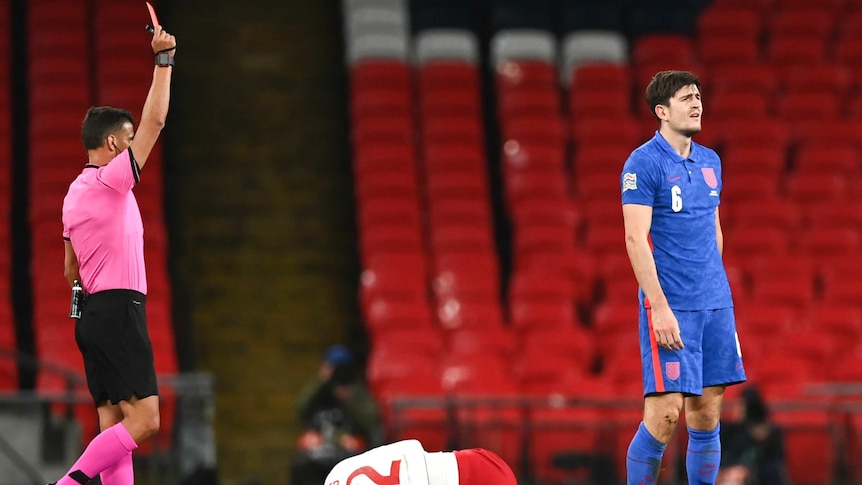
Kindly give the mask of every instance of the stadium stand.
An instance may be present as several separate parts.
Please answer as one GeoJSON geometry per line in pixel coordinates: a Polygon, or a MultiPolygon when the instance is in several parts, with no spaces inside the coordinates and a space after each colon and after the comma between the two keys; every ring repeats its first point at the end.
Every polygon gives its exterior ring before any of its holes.
{"type": "MultiPolygon", "coordinates": [[[[417,326],[447,327],[443,351],[471,355],[455,368],[465,368],[501,352],[514,351],[512,364],[489,375],[486,391],[496,396],[560,393],[572,398],[584,387],[593,387],[598,398],[640,393],[640,364],[630,323],[637,313],[635,281],[625,254],[618,196],[619,170],[630,150],[649,138],[657,125],[640,98],[655,71],[672,68],[693,69],[703,81],[707,119],[696,140],[717,150],[725,163],[722,212],[726,264],[737,308],[737,320],[750,378],[777,404],[776,418],[786,426],[791,477],[798,483],[824,483],[837,477],[841,440],[859,431],[837,425],[843,419],[823,410],[834,403],[833,396],[809,394],[808,385],[857,378],[857,373],[836,362],[858,363],[858,350],[840,348],[837,337],[858,335],[861,285],[856,281],[860,263],[859,233],[862,217],[848,195],[859,167],[860,99],[855,93],[862,51],[858,33],[862,15],[847,2],[715,0],[709,3],[650,2],[632,7],[621,2],[539,2],[529,8],[517,1],[489,2],[487,32],[472,27],[465,10],[451,2],[411,2],[415,67],[399,58],[398,76],[416,79],[416,97],[377,98],[391,110],[415,110],[419,183],[414,195],[427,198],[404,212],[385,212],[408,228],[425,219],[427,231],[409,247],[431,250],[430,263],[412,264],[418,274],[392,276],[392,287],[410,288],[410,299],[437,305],[437,318],[420,317],[417,326]],[[501,207],[511,227],[510,273],[501,273],[488,224],[494,217],[488,198],[495,180],[485,172],[486,141],[497,145],[500,174],[501,207]],[[470,248],[479,255],[461,278],[440,273],[436,252],[445,247],[470,248]],[[461,291],[482,302],[468,311],[450,299],[461,291]],[[451,67],[428,61],[426,52],[448,49],[451,67]],[[780,404],[801,401],[812,410],[790,411],[780,404]],[[460,197],[477,193],[475,200],[441,203],[439,199],[460,197]],[[502,301],[490,302],[497,284],[506,289],[502,301]],[[485,330],[495,337],[483,345],[476,336],[485,330]],[[454,37],[435,38],[435,32],[453,33],[454,37]],[[473,327],[453,331],[455,323],[473,327]],[[439,228],[458,227],[456,235],[439,228]],[[484,55],[487,72],[479,72],[484,55]],[[616,386],[603,391],[602,382],[616,386]]],[[[512,459],[535,478],[555,482],[584,478],[584,472],[552,461],[565,447],[592,452],[603,435],[585,424],[608,412],[610,426],[628,427],[638,416],[606,407],[490,416],[480,422],[508,427],[520,416],[529,428],[521,435],[494,438],[511,453],[509,439],[524,439],[530,451],[512,459]]],[[[432,383],[413,384],[419,395],[443,398],[470,381],[422,371],[432,383]]],[[[629,430],[608,429],[616,450],[627,443],[629,430]]],[[[414,139],[407,128],[396,136],[414,139]]],[[[354,163],[366,163],[356,150],[354,163]]]]}
{"type": "MultiPolygon", "coordinates": [[[[12,148],[11,120],[12,112],[10,95],[11,91],[9,76],[5,76],[0,82],[0,195],[0,248],[0,353],[0,390],[13,390],[18,388],[18,372],[16,362],[10,353],[17,348],[14,319],[11,298],[11,240],[12,148]]],[[[0,64],[0,72],[9,72],[12,53],[10,13],[11,1],[0,1],[0,64]]]]}

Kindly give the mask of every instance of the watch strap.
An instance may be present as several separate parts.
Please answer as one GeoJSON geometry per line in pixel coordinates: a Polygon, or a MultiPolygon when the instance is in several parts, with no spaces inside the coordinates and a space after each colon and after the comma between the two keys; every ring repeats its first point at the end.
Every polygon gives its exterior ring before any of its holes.
{"type": "Polygon", "coordinates": [[[155,65],[161,67],[175,66],[175,60],[173,56],[171,56],[166,52],[160,52],[155,55],[155,65]]]}

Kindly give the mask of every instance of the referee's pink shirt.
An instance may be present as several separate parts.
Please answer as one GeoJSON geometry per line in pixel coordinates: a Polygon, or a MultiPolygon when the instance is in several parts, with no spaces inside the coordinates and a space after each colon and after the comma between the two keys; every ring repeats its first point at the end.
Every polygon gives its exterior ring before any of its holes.
{"type": "Polygon", "coordinates": [[[126,149],[105,166],[87,165],[82,172],[71,184],[64,200],[62,218],[64,239],[70,241],[77,257],[83,287],[89,294],[112,289],[130,289],[146,294],[147,290],[143,245],[143,225],[138,205],[131,189],[139,182],[140,170],[130,149],[126,149]]]}

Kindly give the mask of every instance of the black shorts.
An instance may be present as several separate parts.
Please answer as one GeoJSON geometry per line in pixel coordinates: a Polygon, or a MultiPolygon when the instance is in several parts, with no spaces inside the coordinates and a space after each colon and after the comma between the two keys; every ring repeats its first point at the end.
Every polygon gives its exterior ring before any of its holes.
{"type": "Polygon", "coordinates": [[[75,331],[76,341],[83,358],[89,390],[97,406],[109,401],[113,404],[136,397],[142,398],[158,394],[152,347],[147,330],[145,305],[147,297],[138,291],[117,289],[98,292],[88,296],[82,314],[82,318],[77,321],[75,331]]]}

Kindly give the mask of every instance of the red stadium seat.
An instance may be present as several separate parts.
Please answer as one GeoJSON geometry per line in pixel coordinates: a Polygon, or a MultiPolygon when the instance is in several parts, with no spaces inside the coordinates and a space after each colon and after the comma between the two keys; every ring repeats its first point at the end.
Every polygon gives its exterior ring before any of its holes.
{"type": "Polygon", "coordinates": [[[469,198],[451,198],[428,200],[429,219],[431,227],[443,225],[477,225],[488,224],[491,220],[491,208],[488,200],[477,197],[469,198]]]}
{"type": "Polygon", "coordinates": [[[847,255],[856,254],[860,248],[860,232],[858,228],[848,227],[843,227],[827,226],[825,227],[816,227],[803,233],[800,238],[799,243],[800,249],[806,253],[819,258],[829,258],[838,255],[847,255]]]}
{"type": "Polygon", "coordinates": [[[544,61],[538,60],[519,59],[517,60],[509,60],[497,66],[496,73],[496,86],[499,91],[529,87],[552,89],[556,89],[559,82],[559,78],[556,65],[544,61]]]}
{"type": "Polygon", "coordinates": [[[556,144],[530,143],[513,139],[507,141],[503,147],[503,156],[504,170],[527,171],[546,171],[559,174],[565,167],[565,152],[562,146],[556,144]]]}
{"type": "Polygon", "coordinates": [[[361,202],[372,198],[385,198],[390,197],[407,199],[408,200],[418,200],[418,181],[415,175],[407,171],[401,172],[366,174],[357,174],[356,181],[356,191],[357,197],[361,202]]]}
{"type": "Polygon", "coordinates": [[[788,252],[790,245],[790,237],[785,229],[776,227],[748,226],[744,227],[734,226],[732,231],[725,230],[724,239],[724,253],[740,258],[750,258],[754,256],[766,256],[778,253],[788,252]]]}
{"type": "Polygon", "coordinates": [[[862,257],[858,254],[833,255],[821,260],[821,277],[823,285],[823,298],[825,303],[835,305],[847,304],[856,305],[862,298],[862,284],[857,276],[862,273],[862,257]]]}
{"type": "Polygon", "coordinates": [[[693,61],[697,58],[692,41],[687,36],[668,34],[650,34],[641,37],[636,40],[632,48],[631,59],[635,65],[639,65],[648,64],[656,61],[667,62],[675,61],[682,62],[688,62],[693,61]]]}
{"type": "Polygon", "coordinates": [[[499,303],[495,301],[462,300],[454,298],[436,301],[436,313],[439,324],[445,331],[450,331],[469,328],[473,329],[498,328],[503,326],[503,314],[499,303]]]}
{"type": "Polygon", "coordinates": [[[434,61],[427,62],[418,67],[418,82],[420,93],[433,89],[447,88],[467,92],[479,92],[479,75],[477,67],[472,64],[460,62],[434,61]]]}
{"type": "Polygon", "coordinates": [[[709,75],[710,83],[709,88],[710,92],[751,92],[759,94],[765,97],[771,97],[776,90],[778,85],[777,73],[770,66],[760,63],[756,64],[732,64],[717,66],[710,66],[709,75]]]}
{"type": "Polygon", "coordinates": [[[597,339],[594,330],[581,326],[574,326],[569,328],[551,329],[537,329],[529,331],[521,332],[519,336],[522,343],[522,354],[537,353],[537,354],[546,353],[554,355],[560,354],[575,359],[576,365],[572,367],[584,376],[590,373],[595,369],[597,353],[597,339]]]}
{"type": "Polygon", "coordinates": [[[432,328],[429,304],[413,302],[377,299],[369,303],[366,321],[366,327],[374,339],[376,335],[395,329],[413,329],[419,327],[432,328]]]}
{"type": "Polygon", "coordinates": [[[770,40],[767,47],[767,60],[774,66],[800,65],[819,64],[825,62],[825,42],[820,39],[814,39],[807,37],[800,37],[789,35],[787,36],[777,37],[773,36],[770,40]]]}
{"type": "Polygon", "coordinates": [[[847,66],[840,64],[823,64],[814,68],[804,65],[794,65],[788,66],[779,73],[782,88],[788,92],[823,92],[831,94],[836,94],[842,97],[847,93],[853,84],[853,78],[851,70],[847,66]]]}
{"type": "Polygon", "coordinates": [[[514,140],[520,143],[539,144],[544,144],[554,146],[559,146],[563,144],[566,138],[566,133],[564,121],[561,116],[526,116],[501,120],[501,131],[505,141],[514,140]]]}
{"type": "Polygon", "coordinates": [[[560,198],[531,198],[529,199],[521,200],[511,208],[510,214],[515,230],[531,225],[547,225],[569,227],[573,232],[577,229],[581,221],[581,217],[574,204],[567,200],[560,198]]]}
{"type": "Polygon", "coordinates": [[[777,178],[782,175],[786,167],[787,159],[784,153],[776,151],[774,147],[762,145],[732,145],[724,149],[721,155],[723,173],[726,179],[732,179],[736,177],[746,177],[752,173],[763,173],[772,177],[777,178]]]}
{"type": "Polygon", "coordinates": [[[621,174],[623,165],[628,158],[632,151],[632,147],[628,147],[617,144],[607,144],[601,145],[583,144],[575,151],[573,162],[574,175],[576,178],[582,175],[593,173],[614,174],[618,177],[621,174]]]}
{"type": "Polygon", "coordinates": [[[570,93],[583,92],[603,92],[608,91],[618,93],[631,91],[632,81],[628,65],[624,64],[600,63],[585,63],[577,66],[573,74],[571,84],[569,87],[570,93]]]}
{"type": "Polygon", "coordinates": [[[477,146],[481,146],[484,135],[481,123],[477,118],[472,118],[457,116],[449,116],[445,117],[434,117],[424,118],[421,130],[425,144],[458,143],[471,144],[477,146]]]}
{"type": "Polygon", "coordinates": [[[411,118],[401,116],[366,117],[353,125],[352,135],[354,146],[379,143],[390,143],[388,142],[411,145],[414,141],[414,132],[411,118]]]}
{"type": "Polygon", "coordinates": [[[546,172],[531,173],[507,172],[504,179],[505,198],[510,210],[515,207],[523,201],[537,199],[568,200],[569,190],[565,177],[558,173],[546,172]]]}
{"type": "Polygon", "coordinates": [[[719,70],[725,66],[735,64],[749,65],[758,63],[760,59],[760,46],[758,37],[745,37],[732,34],[725,34],[706,37],[702,37],[698,42],[699,59],[712,69],[719,70]]]}
{"type": "Polygon", "coordinates": [[[489,189],[488,186],[488,176],[483,172],[466,172],[454,173],[442,172],[426,173],[426,191],[427,195],[430,200],[458,199],[467,199],[472,198],[486,200],[489,189]]]}
{"type": "Polygon", "coordinates": [[[476,117],[481,114],[481,110],[479,93],[473,91],[456,89],[446,87],[442,88],[431,88],[421,91],[420,96],[420,111],[423,117],[455,116],[466,117],[476,117]]]}
{"type": "Polygon", "coordinates": [[[763,27],[761,15],[755,9],[743,7],[719,7],[710,7],[702,12],[697,21],[697,34],[701,41],[715,37],[734,37],[753,40],[759,38],[763,27]]]}
{"type": "Polygon", "coordinates": [[[819,5],[812,5],[796,8],[785,6],[774,13],[770,18],[767,27],[771,37],[798,37],[815,40],[823,40],[832,35],[835,27],[835,15],[819,5]]]}
{"type": "Polygon", "coordinates": [[[354,152],[353,161],[354,171],[358,173],[388,173],[400,171],[416,174],[416,157],[412,144],[404,143],[375,143],[357,146],[354,152]]]}
{"type": "Polygon", "coordinates": [[[367,88],[384,88],[409,90],[411,82],[411,69],[409,65],[400,61],[388,60],[363,60],[354,64],[349,71],[351,90],[359,90],[367,88]]]}
{"type": "Polygon", "coordinates": [[[627,91],[616,92],[612,91],[574,91],[570,94],[568,107],[570,115],[574,119],[593,116],[597,113],[602,113],[602,116],[608,116],[612,117],[617,116],[629,116],[632,110],[630,93],[627,91]]]}
{"type": "Polygon", "coordinates": [[[499,282],[492,268],[485,268],[475,265],[470,267],[439,269],[433,274],[432,287],[435,296],[438,301],[453,298],[461,300],[475,299],[479,301],[498,301],[500,291],[499,282]]]}
{"type": "Polygon", "coordinates": [[[526,300],[535,300],[539,301],[546,300],[574,299],[577,295],[577,289],[570,279],[559,273],[550,273],[546,271],[530,270],[518,270],[511,275],[508,288],[508,297],[510,301],[521,299],[526,300]]]}
{"type": "Polygon", "coordinates": [[[514,254],[518,257],[529,257],[535,254],[566,254],[576,251],[575,231],[569,226],[529,224],[528,225],[516,227],[513,237],[514,254]]]}
{"type": "Polygon", "coordinates": [[[561,105],[558,91],[546,89],[519,89],[499,93],[498,98],[498,115],[504,119],[509,119],[513,117],[526,116],[554,116],[560,113],[561,105]]]}
{"type": "Polygon", "coordinates": [[[744,145],[756,145],[761,144],[773,147],[776,152],[783,153],[787,148],[790,137],[790,131],[787,123],[773,117],[749,120],[749,124],[744,129],[739,126],[738,120],[726,120],[719,123],[722,142],[725,146],[744,145]]]}
{"type": "Polygon", "coordinates": [[[512,363],[512,373],[519,392],[531,396],[541,396],[551,394],[561,394],[566,391],[560,385],[566,382],[573,382],[583,377],[585,373],[581,370],[583,366],[576,355],[550,352],[546,349],[536,349],[532,348],[518,353],[512,363]]]}
{"type": "Polygon", "coordinates": [[[840,116],[843,102],[838,93],[832,92],[790,92],[786,93],[778,100],[776,112],[779,115],[791,120],[797,119],[810,120],[823,120],[836,119],[840,116]]]}
{"type": "Polygon", "coordinates": [[[486,354],[493,354],[505,359],[509,358],[516,353],[518,344],[515,339],[515,335],[506,327],[489,327],[485,328],[465,328],[453,330],[447,333],[447,339],[446,352],[451,353],[468,355],[477,353],[486,354]]]}
{"type": "Polygon", "coordinates": [[[510,308],[510,324],[514,330],[523,332],[541,329],[560,329],[571,328],[579,324],[575,309],[575,301],[570,298],[539,299],[527,298],[518,298],[509,300],[510,308]]]}
{"type": "Polygon", "coordinates": [[[462,225],[464,226],[440,226],[434,227],[431,236],[431,250],[436,253],[457,252],[484,252],[493,253],[494,241],[490,227],[482,226],[462,225]]]}
{"type": "Polygon", "coordinates": [[[614,144],[633,148],[649,139],[644,137],[642,131],[634,119],[616,118],[586,117],[573,123],[572,132],[577,149],[582,146],[606,144],[614,144]]]}
{"type": "Polygon", "coordinates": [[[427,173],[445,172],[456,172],[469,169],[468,167],[478,170],[486,170],[486,164],[482,149],[472,143],[463,143],[459,142],[449,143],[442,143],[426,144],[423,148],[423,156],[425,164],[425,169],[427,173]]]}
{"type": "Polygon", "coordinates": [[[412,102],[410,90],[387,88],[365,88],[352,92],[350,101],[351,107],[351,115],[354,120],[367,117],[380,116],[410,116],[412,112],[412,102]]]}
{"type": "Polygon", "coordinates": [[[358,203],[358,218],[361,230],[370,231],[379,226],[398,226],[419,228],[422,224],[418,203],[415,199],[402,197],[371,197],[358,203]]]}
{"type": "Polygon", "coordinates": [[[775,200],[758,202],[759,210],[751,211],[748,202],[737,203],[730,199],[723,202],[720,207],[720,216],[722,226],[728,234],[735,234],[738,227],[743,229],[749,227],[772,227],[783,230],[796,231],[804,219],[798,205],[788,200],[775,200]]]}
{"type": "Polygon", "coordinates": [[[360,298],[365,308],[372,302],[377,300],[394,301],[421,304],[428,301],[429,291],[427,281],[423,273],[403,267],[374,267],[363,270],[360,281],[360,298]]]}
{"type": "Polygon", "coordinates": [[[739,116],[743,116],[757,119],[766,117],[770,111],[768,99],[762,95],[754,92],[740,91],[720,91],[713,96],[708,113],[709,118],[718,122],[733,119],[739,116]]]}
{"type": "Polygon", "coordinates": [[[822,172],[826,170],[835,170],[841,173],[851,174],[860,169],[860,150],[855,146],[849,145],[819,144],[807,143],[798,147],[793,166],[794,173],[811,173],[822,172]]]}
{"type": "Polygon", "coordinates": [[[818,172],[792,173],[786,182],[785,189],[788,197],[800,203],[814,203],[822,201],[834,201],[843,199],[846,196],[848,188],[848,180],[844,174],[829,172],[818,172]]]}
{"type": "Polygon", "coordinates": [[[444,342],[442,334],[436,327],[418,327],[410,329],[394,329],[377,334],[371,344],[372,351],[376,353],[393,354],[408,352],[415,352],[433,360],[439,359],[444,349],[444,342]]]}
{"type": "Polygon", "coordinates": [[[750,172],[743,175],[724,178],[722,181],[721,199],[732,201],[736,203],[756,202],[771,203],[779,198],[779,187],[780,181],[775,174],[756,172],[750,172]]]}

